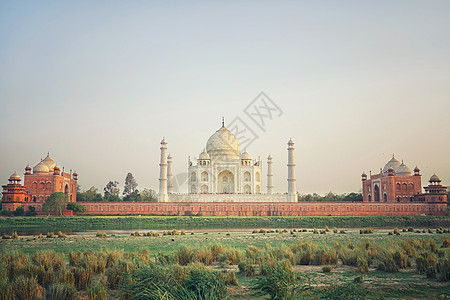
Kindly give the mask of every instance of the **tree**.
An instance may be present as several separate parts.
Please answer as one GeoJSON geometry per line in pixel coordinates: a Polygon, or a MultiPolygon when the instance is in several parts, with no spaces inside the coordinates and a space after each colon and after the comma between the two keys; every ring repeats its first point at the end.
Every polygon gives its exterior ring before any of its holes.
{"type": "Polygon", "coordinates": [[[77,191],[77,202],[98,202],[103,201],[103,198],[101,194],[99,193],[97,188],[92,186],[90,189],[84,192],[77,191]]]}
{"type": "Polygon", "coordinates": [[[13,213],[14,216],[23,216],[24,214],[24,207],[22,206],[18,207],[17,207],[15,211],[13,213]]]}
{"type": "Polygon", "coordinates": [[[146,202],[156,202],[157,200],[157,195],[155,191],[151,189],[144,188],[141,193],[140,196],[141,200],[139,201],[146,202]]]}
{"type": "Polygon", "coordinates": [[[84,212],[86,211],[86,207],[81,205],[80,204],[72,202],[67,204],[67,209],[70,210],[71,210],[76,213],[80,212],[84,212]]]}
{"type": "Polygon", "coordinates": [[[61,216],[69,200],[69,197],[64,193],[60,192],[56,192],[52,194],[45,200],[45,202],[43,206],[43,211],[46,212],[53,211],[57,212],[61,216]]]}
{"type": "Polygon", "coordinates": [[[29,206],[28,209],[25,214],[27,216],[35,216],[37,215],[36,208],[33,206],[29,206]]]}
{"type": "Polygon", "coordinates": [[[127,196],[135,193],[136,188],[138,185],[132,174],[133,173],[128,173],[125,179],[125,183],[124,188],[123,195],[127,196]]]}
{"type": "Polygon", "coordinates": [[[118,186],[119,186],[119,182],[115,181],[109,181],[107,185],[105,186],[104,191],[104,200],[107,201],[121,201],[120,197],[119,196],[120,190],[118,186]]]}

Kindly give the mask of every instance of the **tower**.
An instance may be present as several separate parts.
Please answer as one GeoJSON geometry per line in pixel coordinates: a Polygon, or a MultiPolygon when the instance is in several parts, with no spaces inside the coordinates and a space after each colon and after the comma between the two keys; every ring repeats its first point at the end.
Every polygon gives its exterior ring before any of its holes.
{"type": "Polygon", "coordinates": [[[272,162],[272,158],[270,154],[269,154],[267,163],[268,167],[267,178],[267,194],[273,194],[273,175],[272,162]]]}
{"type": "Polygon", "coordinates": [[[297,202],[296,187],[295,171],[294,152],[294,143],[291,138],[288,142],[288,165],[287,163],[288,169],[288,202],[297,202]]]}
{"type": "Polygon", "coordinates": [[[160,168],[159,189],[159,202],[167,202],[167,147],[167,143],[164,137],[163,139],[160,144],[161,144],[160,151],[161,149],[160,165],[159,163],[160,168]]]}
{"type": "Polygon", "coordinates": [[[173,192],[173,182],[172,165],[172,157],[169,153],[169,155],[167,158],[167,174],[168,178],[167,185],[167,191],[169,194],[173,192]]]}

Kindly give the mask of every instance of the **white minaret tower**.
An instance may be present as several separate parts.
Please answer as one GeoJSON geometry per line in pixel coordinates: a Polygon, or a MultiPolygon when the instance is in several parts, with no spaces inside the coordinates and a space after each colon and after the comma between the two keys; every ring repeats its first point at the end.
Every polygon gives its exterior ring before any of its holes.
{"type": "Polygon", "coordinates": [[[169,153],[169,155],[167,158],[167,174],[168,178],[167,185],[167,191],[170,195],[173,191],[173,181],[172,164],[172,157],[169,153]]]}
{"type": "Polygon", "coordinates": [[[268,167],[267,180],[267,194],[273,194],[273,175],[272,162],[272,158],[270,154],[269,154],[267,163],[268,167]]]}
{"type": "Polygon", "coordinates": [[[163,139],[160,144],[161,144],[161,152],[160,165],[159,163],[160,168],[159,189],[159,202],[167,202],[167,159],[166,161],[167,155],[167,143],[164,137],[163,139]]]}
{"type": "Polygon", "coordinates": [[[288,143],[288,162],[287,166],[288,166],[288,201],[291,202],[297,202],[296,187],[295,171],[294,152],[294,143],[291,138],[288,143]]]}

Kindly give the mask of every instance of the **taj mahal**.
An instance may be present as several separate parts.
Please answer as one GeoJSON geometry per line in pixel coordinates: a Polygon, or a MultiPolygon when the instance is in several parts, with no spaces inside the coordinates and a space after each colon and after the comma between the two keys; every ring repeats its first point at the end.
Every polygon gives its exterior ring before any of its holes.
{"type": "Polygon", "coordinates": [[[267,180],[266,193],[263,192],[262,175],[262,162],[260,158],[252,159],[251,155],[245,150],[241,152],[241,148],[239,140],[231,131],[226,128],[222,118],[222,125],[208,140],[204,149],[195,163],[188,158],[188,194],[173,193],[172,156],[167,154],[167,143],[164,137],[161,143],[161,151],[158,202],[297,202],[294,155],[294,143],[291,138],[288,142],[288,179],[288,192],[284,194],[274,194],[272,163],[272,156],[267,156],[267,180]]]}

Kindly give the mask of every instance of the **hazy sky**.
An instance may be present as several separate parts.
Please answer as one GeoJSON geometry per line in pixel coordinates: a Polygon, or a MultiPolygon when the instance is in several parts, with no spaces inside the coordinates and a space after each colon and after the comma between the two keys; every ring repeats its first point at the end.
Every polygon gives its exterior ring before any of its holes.
{"type": "Polygon", "coordinates": [[[362,172],[378,172],[393,154],[413,169],[416,165],[423,171],[423,186],[435,171],[446,184],[450,184],[450,1],[376,1],[0,1],[0,182],[5,184],[14,170],[21,174],[27,164],[35,165],[49,152],[61,168],[77,170],[82,190],[94,186],[102,190],[109,180],[118,180],[122,188],[126,173],[132,172],[141,188],[146,187],[157,190],[159,170],[159,143],[164,135],[174,162],[174,173],[182,178],[187,169],[187,156],[196,157],[204,148],[207,140],[220,126],[222,115],[227,123],[239,116],[259,137],[246,149],[253,157],[273,155],[275,192],[287,191],[287,142],[291,137],[295,141],[297,188],[302,193],[351,192],[360,190],[362,172]],[[263,90],[282,111],[267,123],[263,131],[249,119],[244,110],[263,90]]]}

